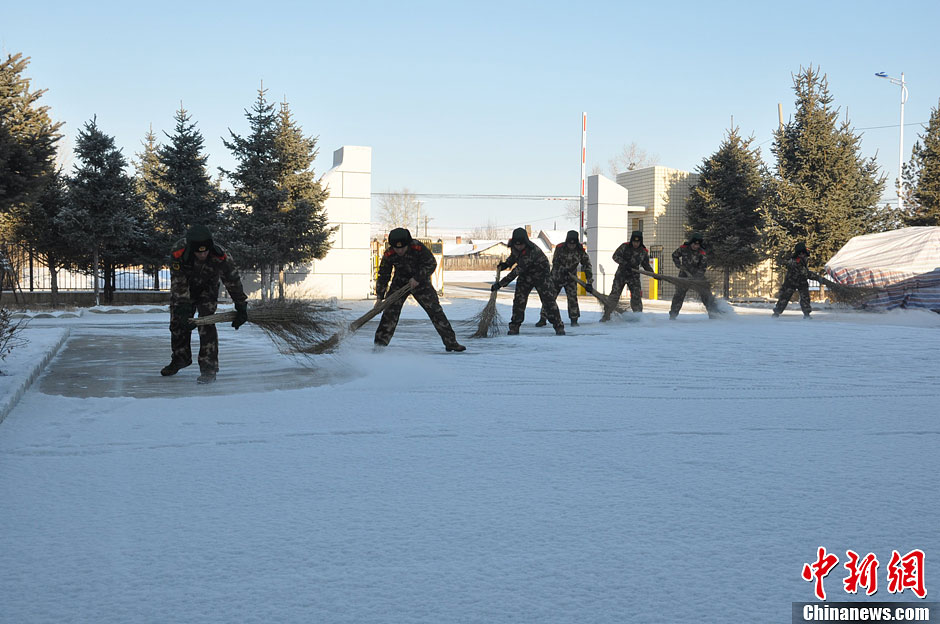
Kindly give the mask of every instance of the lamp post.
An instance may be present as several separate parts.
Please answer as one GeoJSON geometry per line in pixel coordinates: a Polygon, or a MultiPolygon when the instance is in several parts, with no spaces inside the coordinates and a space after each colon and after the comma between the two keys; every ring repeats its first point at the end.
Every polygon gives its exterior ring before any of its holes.
{"type": "Polygon", "coordinates": [[[902,188],[903,155],[903,138],[904,116],[904,105],[908,97],[908,90],[904,78],[904,74],[902,71],[900,79],[889,76],[886,72],[877,72],[875,75],[880,78],[888,79],[892,84],[901,86],[900,113],[900,127],[899,150],[899,165],[897,181],[897,185],[898,207],[899,211],[903,209],[902,188]]]}

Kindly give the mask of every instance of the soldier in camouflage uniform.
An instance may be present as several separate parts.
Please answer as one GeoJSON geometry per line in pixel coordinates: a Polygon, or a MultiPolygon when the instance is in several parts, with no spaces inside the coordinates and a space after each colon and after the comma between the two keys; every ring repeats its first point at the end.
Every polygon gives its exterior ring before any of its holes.
{"type": "Polygon", "coordinates": [[[809,253],[804,242],[796,244],[791,258],[786,261],[786,274],[778,295],[778,299],[773,312],[773,318],[779,317],[787,306],[794,292],[798,290],[800,294],[799,303],[805,319],[809,319],[812,311],[810,300],[808,279],[815,276],[808,268],[809,253]]]}
{"type": "MultiPolygon", "coordinates": [[[[163,376],[173,375],[192,363],[191,342],[192,325],[190,321],[196,311],[202,316],[216,313],[220,279],[235,304],[236,317],[231,326],[237,329],[247,321],[247,300],[238,271],[231,256],[220,246],[212,241],[211,232],[204,225],[195,225],[188,230],[185,239],[178,242],[172,251],[170,260],[171,284],[170,304],[171,318],[170,324],[172,357],[171,363],[160,371],[163,376]]],[[[198,326],[200,342],[198,361],[200,369],[199,383],[209,383],[215,380],[218,369],[218,337],[215,324],[198,326]]]]}
{"type": "MultiPolygon", "coordinates": [[[[567,233],[565,242],[557,246],[554,252],[552,263],[551,274],[553,284],[552,299],[557,301],[561,288],[565,289],[567,300],[567,309],[572,326],[577,326],[580,313],[577,295],[577,289],[578,285],[573,276],[579,265],[583,268],[588,286],[593,287],[593,275],[592,266],[589,256],[580,243],[577,231],[572,230],[567,233]]],[[[547,315],[544,306],[540,314],[540,319],[535,325],[541,327],[547,325],[547,315]]]]}
{"type": "MultiPolygon", "coordinates": [[[[629,287],[631,308],[633,312],[643,312],[642,295],[639,267],[649,271],[653,270],[650,264],[648,249],[644,246],[642,231],[637,230],[632,233],[630,241],[622,244],[616,249],[612,257],[618,265],[608,299],[612,306],[616,306],[620,299],[623,290],[625,286],[629,287]]],[[[605,309],[600,322],[609,321],[613,309],[605,309]]]]}
{"type": "MultiPolygon", "coordinates": [[[[697,280],[705,280],[705,273],[707,266],[707,256],[703,246],[703,238],[701,234],[693,232],[688,241],[675,250],[672,255],[673,262],[679,270],[679,277],[697,280]]],[[[677,286],[668,317],[673,320],[677,317],[685,298],[688,288],[677,286]]],[[[710,293],[700,293],[710,317],[712,316],[714,303],[710,293]]]]}
{"type": "MultiPolygon", "coordinates": [[[[389,248],[384,254],[380,263],[376,285],[377,303],[385,298],[386,294],[397,290],[407,284],[411,284],[412,289],[410,293],[426,312],[440,336],[448,352],[462,352],[466,348],[457,342],[455,334],[440,304],[438,296],[431,282],[431,278],[437,266],[437,262],[430,250],[418,240],[414,240],[408,230],[403,228],[395,228],[388,235],[389,248]]],[[[374,342],[377,347],[384,347],[388,345],[397,326],[402,308],[407,297],[405,296],[392,303],[385,309],[374,337],[374,342]]]]}
{"type": "Polygon", "coordinates": [[[537,291],[548,320],[553,326],[557,335],[566,335],[557,304],[552,295],[556,293],[551,276],[551,267],[545,254],[529,240],[525,228],[515,228],[509,241],[512,252],[506,260],[498,264],[498,269],[502,271],[515,265],[512,271],[492,286],[491,290],[495,291],[511,282],[518,277],[515,290],[512,313],[508,334],[517,335],[524,318],[529,295],[534,287],[537,291]]]}

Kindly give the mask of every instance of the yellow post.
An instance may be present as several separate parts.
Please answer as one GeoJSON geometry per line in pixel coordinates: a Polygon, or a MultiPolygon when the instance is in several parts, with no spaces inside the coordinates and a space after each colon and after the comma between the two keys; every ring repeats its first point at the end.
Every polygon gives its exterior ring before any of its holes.
{"type": "MultiPolygon", "coordinates": [[[[652,278],[648,278],[649,282],[649,298],[652,300],[658,300],[658,280],[652,278]]],[[[652,258],[651,263],[653,271],[658,273],[658,266],[659,258],[652,258]]]]}
{"type": "MultiPolygon", "coordinates": [[[[577,296],[587,295],[587,292],[582,285],[578,284],[577,287],[577,296]]],[[[584,271],[579,271],[577,275],[583,281],[587,281],[584,271]]]]}

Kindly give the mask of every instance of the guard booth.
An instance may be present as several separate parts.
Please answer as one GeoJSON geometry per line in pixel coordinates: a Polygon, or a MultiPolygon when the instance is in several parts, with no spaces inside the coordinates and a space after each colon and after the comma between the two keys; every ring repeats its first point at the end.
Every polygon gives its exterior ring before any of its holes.
{"type": "MultiPolygon", "coordinates": [[[[434,273],[431,277],[432,284],[439,295],[443,295],[444,286],[443,249],[443,244],[442,240],[434,241],[428,238],[415,238],[425,245],[432,253],[437,261],[437,265],[434,273]]],[[[370,295],[374,296],[378,272],[382,257],[387,247],[387,242],[376,239],[371,240],[372,262],[372,276],[370,288],[370,295]]]]}

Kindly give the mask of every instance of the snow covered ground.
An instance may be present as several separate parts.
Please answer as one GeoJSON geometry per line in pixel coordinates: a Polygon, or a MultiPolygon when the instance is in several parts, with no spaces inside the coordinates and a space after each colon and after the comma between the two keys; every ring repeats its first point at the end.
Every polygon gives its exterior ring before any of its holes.
{"type": "MultiPolygon", "coordinates": [[[[73,319],[33,319],[27,332],[39,335],[18,357],[40,358],[51,336],[69,329],[68,342],[0,426],[0,622],[678,622],[788,622],[792,601],[813,601],[813,586],[799,576],[821,545],[841,559],[825,582],[829,600],[853,600],[841,587],[846,549],[878,555],[879,600],[914,600],[913,594],[888,595],[885,571],[891,551],[925,550],[928,600],[935,599],[935,558],[940,557],[940,473],[937,352],[940,316],[922,311],[874,315],[826,311],[804,322],[795,304],[777,321],[766,310],[742,309],[722,320],[709,321],[699,305],[688,305],[676,322],[667,321],[664,303],[652,303],[640,321],[598,324],[599,309],[584,299],[582,325],[562,338],[535,326],[535,297],[520,336],[470,341],[464,354],[447,354],[420,308],[409,304],[389,350],[371,352],[375,320],[345,342],[339,353],[304,363],[279,355],[258,329],[221,327],[221,371],[216,385],[197,387],[195,366],[167,379],[157,373],[169,356],[165,314],[86,315],[73,319]]],[[[472,332],[458,322],[478,312],[488,291],[453,287],[444,308],[463,337],[472,332]]],[[[350,318],[369,308],[369,302],[348,303],[350,318]]],[[[500,314],[508,320],[510,294],[500,295],[500,314]]]]}

